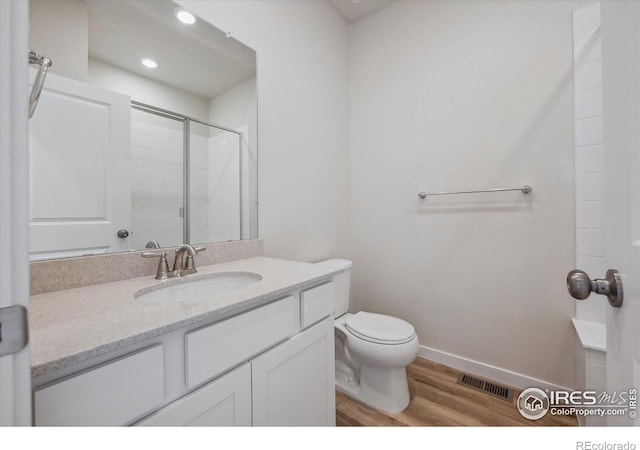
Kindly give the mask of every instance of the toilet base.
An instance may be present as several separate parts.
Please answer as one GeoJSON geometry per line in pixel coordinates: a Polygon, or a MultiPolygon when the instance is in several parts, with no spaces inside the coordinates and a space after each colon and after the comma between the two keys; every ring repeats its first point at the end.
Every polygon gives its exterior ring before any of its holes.
{"type": "Polygon", "coordinates": [[[388,413],[397,413],[405,410],[410,401],[406,371],[404,367],[395,369],[370,367],[361,364],[359,380],[347,373],[336,369],[336,388],[347,395],[369,406],[388,413]]]}

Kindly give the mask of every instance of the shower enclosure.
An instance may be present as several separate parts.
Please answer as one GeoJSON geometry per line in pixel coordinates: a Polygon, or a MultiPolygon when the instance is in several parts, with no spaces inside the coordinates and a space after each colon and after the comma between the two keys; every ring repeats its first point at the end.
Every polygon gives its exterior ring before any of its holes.
{"type": "Polygon", "coordinates": [[[131,222],[134,232],[131,244],[133,248],[143,248],[148,241],[157,240],[162,247],[178,245],[184,242],[197,243],[216,242],[243,239],[243,205],[248,195],[248,182],[244,183],[242,168],[243,136],[241,132],[201,121],[187,116],[138,102],[132,101],[131,140],[132,171],[131,178],[131,222]]]}

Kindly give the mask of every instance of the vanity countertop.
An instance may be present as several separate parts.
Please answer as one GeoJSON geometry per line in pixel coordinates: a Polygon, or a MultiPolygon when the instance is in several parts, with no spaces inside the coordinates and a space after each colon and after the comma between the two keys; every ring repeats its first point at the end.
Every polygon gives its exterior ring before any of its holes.
{"type": "Polygon", "coordinates": [[[263,257],[257,257],[220,264],[198,267],[198,274],[189,275],[184,278],[159,281],[150,276],[54,292],[32,296],[29,315],[31,336],[31,370],[33,378],[143,341],[180,328],[215,321],[265,304],[292,290],[313,285],[329,279],[340,270],[313,264],[263,257]],[[143,289],[166,283],[186,282],[190,279],[223,272],[251,272],[259,274],[264,278],[256,284],[207,299],[192,302],[158,303],[145,302],[134,298],[134,293],[143,289]]]}

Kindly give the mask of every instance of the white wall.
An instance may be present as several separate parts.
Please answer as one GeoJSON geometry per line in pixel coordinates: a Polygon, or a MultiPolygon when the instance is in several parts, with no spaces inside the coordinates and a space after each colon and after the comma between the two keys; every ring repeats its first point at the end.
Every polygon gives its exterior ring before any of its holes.
{"type": "Polygon", "coordinates": [[[211,99],[209,105],[209,118],[211,123],[224,126],[230,128],[238,128],[248,124],[255,125],[256,117],[256,78],[255,77],[241,83],[211,99]]]}
{"type": "Polygon", "coordinates": [[[253,1],[179,2],[258,51],[258,65],[260,237],[264,239],[266,255],[305,260],[344,256],[354,259],[354,307],[401,316],[415,324],[423,345],[570,387],[574,384],[573,333],[569,320],[576,307],[566,293],[563,279],[574,264],[573,127],[571,13],[586,2],[399,2],[353,26],[351,44],[351,95],[346,80],[349,74],[347,25],[323,2],[253,1]],[[422,189],[437,190],[519,185],[531,183],[535,190],[528,199],[517,193],[442,199],[419,205],[416,193],[422,189]],[[351,101],[351,162],[349,155],[349,97],[351,101]],[[349,252],[349,213],[351,209],[351,248],[349,252]]]}
{"type": "Polygon", "coordinates": [[[119,68],[90,57],[88,69],[88,81],[92,84],[131,96],[132,100],[144,103],[198,119],[206,122],[209,118],[209,99],[204,98],[119,68]]]}
{"type": "Polygon", "coordinates": [[[87,5],[80,0],[29,0],[29,45],[31,50],[49,57],[53,60],[50,72],[81,81],[87,81],[88,49],[88,14],[87,5]]]}
{"type": "Polygon", "coordinates": [[[572,12],[585,2],[489,1],[426,2],[400,1],[353,26],[351,44],[351,133],[352,227],[354,308],[392,314],[410,321],[416,328],[422,345],[564,386],[574,385],[574,333],[570,320],[575,310],[574,301],[566,292],[565,277],[574,264],[572,12]],[[528,196],[519,192],[435,197],[420,202],[416,192],[508,187],[532,184],[534,192],[528,196]]]}
{"type": "Polygon", "coordinates": [[[258,63],[259,159],[259,231],[268,256],[310,261],[331,257],[348,257],[349,231],[349,77],[349,38],[347,25],[327,3],[322,1],[217,1],[213,2],[179,1],[182,5],[256,50],[258,63]]]}
{"type": "MultiPolygon", "coordinates": [[[[575,124],[576,220],[576,268],[586,271],[593,278],[602,278],[608,269],[605,259],[605,233],[604,178],[605,152],[603,144],[602,60],[600,24],[600,6],[596,5],[578,10],[573,14],[573,24],[575,93],[574,98],[575,124]]],[[[608,304],[602,297],[594,294],[587,299],[576,303],[576,318],[605,323],[608,304]]]]}

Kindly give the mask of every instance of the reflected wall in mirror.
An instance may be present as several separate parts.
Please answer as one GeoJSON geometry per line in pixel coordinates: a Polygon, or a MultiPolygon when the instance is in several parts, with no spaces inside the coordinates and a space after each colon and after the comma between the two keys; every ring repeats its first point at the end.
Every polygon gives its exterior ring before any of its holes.
{"type": "Polygon", "coordinates": [[[192,24],[180,20],[182,8],[167,0],[30,0],[30,49],[53,59],[36,112],[30,122],[30,259],[34,260],[134,250],[158,244],[162,247],[257,238],[257,151],[256,52],[195,16],[192,24]]]}

